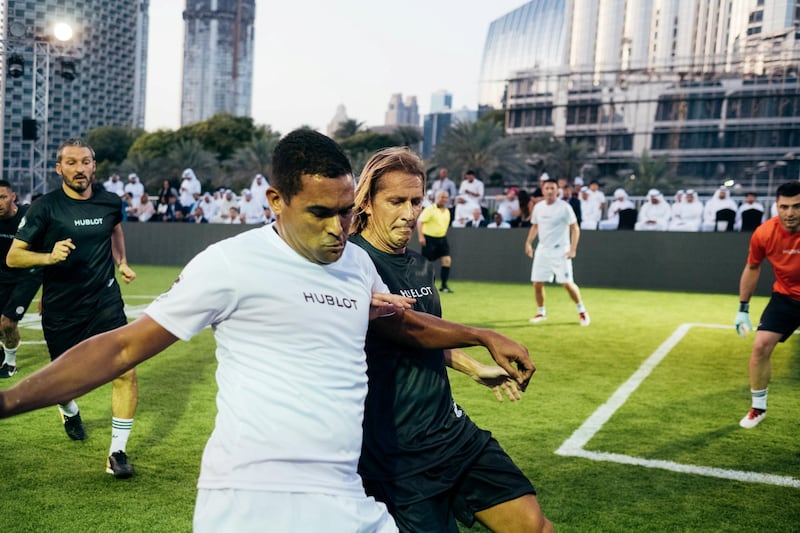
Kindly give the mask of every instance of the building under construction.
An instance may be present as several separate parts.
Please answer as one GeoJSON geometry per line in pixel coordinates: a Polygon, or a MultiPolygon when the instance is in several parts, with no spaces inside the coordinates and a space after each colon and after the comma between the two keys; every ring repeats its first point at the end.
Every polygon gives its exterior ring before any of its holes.
{"type": "Polygon", "coordinates": [[[187,0],[184,13],[185,29],[181,124],[185,125],[204,120],[218,113],[227,113],[239,116],[251,116],[254,38],[255,0],[187,0]]]}

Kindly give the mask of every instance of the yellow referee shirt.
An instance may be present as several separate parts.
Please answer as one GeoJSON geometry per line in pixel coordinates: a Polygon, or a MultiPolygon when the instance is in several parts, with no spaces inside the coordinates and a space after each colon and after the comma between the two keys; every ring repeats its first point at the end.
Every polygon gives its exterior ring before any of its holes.
{"type": "Polygon", "coordinates": [[[433,204],[424,209],[421,214],[419,220],[422,224],[422,231],[423,235],[434,237],[445,237],[450,223],[450,211],[446,208],[439,208],[437,205],[433,204]]]}

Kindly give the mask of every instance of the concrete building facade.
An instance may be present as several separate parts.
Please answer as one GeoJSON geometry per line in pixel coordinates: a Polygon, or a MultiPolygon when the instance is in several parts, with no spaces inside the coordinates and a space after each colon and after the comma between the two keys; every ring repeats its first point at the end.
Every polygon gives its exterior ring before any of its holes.
{"type": "Polygon", "coordinates": [[[61,0],[5,0],[0,11],[3,59],[0,74],[0,87],[4,95],[0,117],[2,124],[2,177],[13,184],[21,196],[45,192],[59,182],[53,170],[57,146],[66,138],[85,136],[91,129],[102,126],[144,127],[147,62],[148,18],[149,1],[100,0],[92,2],[65,2],[61,0]],[[74,35],[63,43],[54,37],[54,27],[59,22],[69,24],[74,35]],[[9,69],[10,62],[17,62],[14,71],[9,69]]]}

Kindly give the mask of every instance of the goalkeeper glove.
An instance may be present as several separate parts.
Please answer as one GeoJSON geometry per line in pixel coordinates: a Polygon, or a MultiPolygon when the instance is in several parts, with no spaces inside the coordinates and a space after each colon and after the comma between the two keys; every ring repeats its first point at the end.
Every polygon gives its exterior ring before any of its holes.
{"type": "Polygon", "coordinates": [[[739,311],[736,316],[735,321],[735,327],[737,332],[740,337],[745,337],[750,330],[752,330],[752,326],[749,315],[748,311],[739,311]]]}

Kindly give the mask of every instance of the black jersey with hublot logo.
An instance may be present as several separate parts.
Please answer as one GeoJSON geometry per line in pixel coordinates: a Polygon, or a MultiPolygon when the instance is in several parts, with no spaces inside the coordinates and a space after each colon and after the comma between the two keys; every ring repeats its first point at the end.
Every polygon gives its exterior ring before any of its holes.
{"type": "MultiPolygon", "coordinates": [[[[359,468],[361,474],[365,479],[388,480],[410,476],[443,462],[454,453],[464,451],[470,438],[479,430],[453,400],[442,350],[420,350],[406,349],[384,341],[380,336],[368,333],[366,343],[369,385],[365,408],[363,448],[359,468]]],[[[359,235],[351,237],[351,242],[363,248],[371,257],[379,273],[391,292],[416,299],[414,310],[441,316],[440,299],[435,287],[432,264],[415,252],[408,250],[403,254],[389,254],[375,248],[359,235]]],[[[482,447],[488,438],[488,432],[486,437],[474,439],[470,446],[482,447]]]]}
{"type": "Polygon", "coordinates": [[[32,203],[20,224],[16,238],[28,243],[31,251],[49,253],[57,241],[71,238],[76,247],[64,262],[44,267],[43,290],[43,311],[55,315],[66,314],[77,316],[86,316],[113,305],[122,305],[120,290],[115,278],[115,265],[112,254],[111,237],[113,228],[122,221],[121,202],[119,197],[100,188],[94,188],[91,198],[84,200],[72,199],[60,188],[41,197],[32,203]]]}

